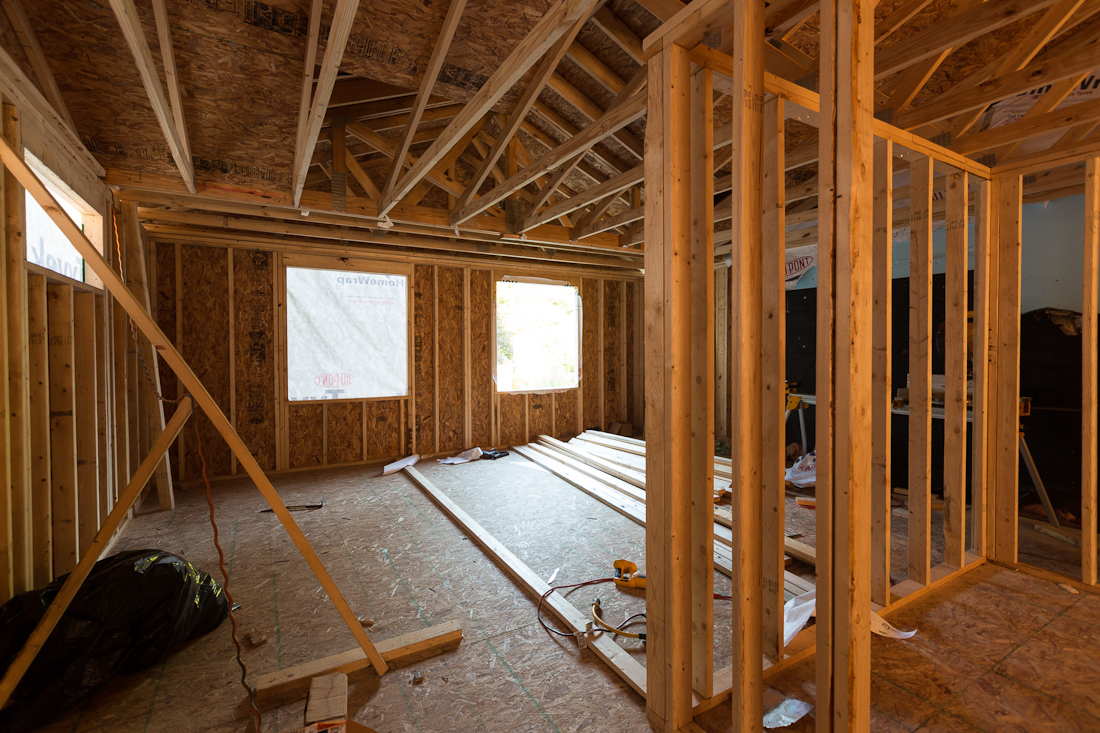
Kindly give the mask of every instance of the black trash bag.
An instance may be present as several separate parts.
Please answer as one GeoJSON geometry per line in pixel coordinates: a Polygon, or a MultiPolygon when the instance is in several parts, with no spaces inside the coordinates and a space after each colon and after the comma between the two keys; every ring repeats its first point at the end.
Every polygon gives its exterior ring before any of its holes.
{"type": "MultiPolygon", "coordinates": [[[[181,644],[215,629],[228,614],[228,604],[221,585],[179,556],[160,550],[126,551],[98,561],[16,689],[7,706],[0,713],[0,731],[26,731],[50,721],[100,689],[117,674],[135,672],[157,664],[181,644]]],[[[0,607],[0,671],[8,668],[68,576],[59,577],[43,589],[20,594],[0,607]]]]}

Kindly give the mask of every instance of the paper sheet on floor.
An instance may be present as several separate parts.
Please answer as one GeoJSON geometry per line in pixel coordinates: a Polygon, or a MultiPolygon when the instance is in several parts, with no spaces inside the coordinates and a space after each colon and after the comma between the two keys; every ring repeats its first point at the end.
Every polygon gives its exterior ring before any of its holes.
{"type": "MultiPolygon", "coordinates": [[[[784,646],[788,645],[816,612],[816,589],[792,598],[784,604],[784,646]]],[[[917,634],[916,630],[908,631],[901,631],[892,625],[878,614],[872,611],[870,627],[872,633],[888,638],[907,639],[917,634]]]]}
{"type": "Polygon", "coordinates": [[[440,464],[455,465],[465,463],[480,458],[482,451],[478,446],[454,456],[437,460],[440,464]]]}
{"type": "Polygon", "coordinates": [[[872,612],[871,625],[871,629],[872,633],[889,638],[906,639],[910,638],[916,634],[916,630],[908,631],[901,631],[892,625],[876,613],[872,612]]]}
{"type": "Polygon", "coordinates": [[[415,465],[420,459],[419,454],[414,454],[407,457],[386,465],[383,471],[383,475],[387,475],[398,472],[409,466],[415,465]]]}
{"type": "Polygon", "coordinates": [[[791,726],[806,715],[812,709],[812,705],[801,700],[788,698],[764,715],[763,722],[764,728],[769,729],[781,728],[791,726]]]}

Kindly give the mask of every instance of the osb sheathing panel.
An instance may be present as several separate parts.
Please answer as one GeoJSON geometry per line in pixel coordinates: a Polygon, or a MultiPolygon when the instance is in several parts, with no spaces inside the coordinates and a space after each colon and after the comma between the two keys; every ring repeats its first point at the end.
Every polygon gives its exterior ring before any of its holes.
{"type": "Polygon", "coordinates": [[[297,404],[291,403],[288,408],[289,467],[294,468],[322,465],[324,457],[324,404],[297,404]]]}
{"type": "MultiPolygon", "coordinates": [[[[177,67],[183,94],[183,107],[197,176],[206,180],[284,189],[289,183],[296,127],[303,41],[292,35],[260,29],[271,23],[264,15],[274,7],[253,0],[187,0],[168,4],[177,67]]],[[[105,167],[179,175],[109,3],[24,3],[83,141],[105,167]]],[[[162,79],[159,47],[150,3],[136,3],[145,34],[162,79]]],[[[305,6],[304,1],[274,5],[305,6]]]]}
{"type": "Polygon", "coordinates": [[[582,300],[582,348],[581,383],[584,427],[602,429],[599,423],[599,394],[601,375],[599,369],[599,296],[600,280],[586,280],[582,282],[581,294],[582,300]]]}
{"type": "Polygon", "coordinates": [[[326,405],[326,425],[327,459],[328,464],[357,462],[363,460],[363,402],[334,402],[326,405]]]}
{"type": "MultiPolygon", "coordinates": [[[[156,318],[158,325],[172,344],[178,347],[177,336],[176,286],[175,277],[175,244],[155,244],[155,271],[156,275],[155,304],[156,318]]],[[[177,395],[177,379],[175,373],[162,359],[158,361],[162,394],[168,399],[175,399],[177,395]]],[[[178,479],[179,469],[179,462],[173,459],[170,463],[174,478],[178,479]]],[[[178,454],[178,448],[172,448],[169,453],[174,459],[178,454]]]]}
{"type": "MultiPolygon", "coordinates": [[[[282,189],[288,184],[293,152],[302,62],[308,28],[309,0],[180,0],[167,5],[196,172],[203,179],[282,189]]],[[[176,170],[137,73],[135,64],[108,3],[59,2],[24,2],[26,8],[83,139],[104,166],[174,175],[176,170]]],[[[411,89],[418,89],[449,4],[416,0],[393,0],[385,3],[361,3],[342,60],[341,70],[411,89]]],[[[546,12],[551,0],[500,3],[495,0],[478,0],[467,5],[434,92],[461,102],[471,98],[546,12]]],[[[164,75],[150,4],[136,3],[160,78],[164,75]]],[[[0,43],[21,62],[24,54],[4,21],[0,43]]],[[[533,70],[497,104],[498,111],[508,111],[533,70]]],[[[317,61],[324,54],[331,15],[324,14],[317,61]]]]}
{"type": "MultiPolygon", "coordinates": [[[[230,409],[229,326],[228,299],[228,253],[227,249],[182,245],[182,281],[185,296],[182,301],[182,354],[222,411],[228,416],[230,409]]],[[[230,473],[231,463],[229,448],[206,416],[199,411],[197,417],[203,450],[209,475],[225,475],[230,473]]],[[[202,475],[202,464],[196,442],[190,433],[186,440],[185,475],[195,477],[202,475]]]]}
{"type": "Polygon", "coordinates": [[[429,453],[434,451],[435,420],[434,411],[434,388],[435,384],[433,336],[434,320],[434,291],[433,270],[431,266],[416,265],[414,275],[414,376],[416,411],[416,452],[429,453]]]}
{"type": "Polygon", "coordinates": [[[625,383],[627,412],[625,420],[633,425],[637,423],[634,400],[635,380],[637,376],[635,372],[635,366],[636,310],[636,294],[640,291],[641,284],[632,282],[623,284],[626,290],[625,297],[626,309],[623,319],[626,332],[626,363],[625,383]]]}
{"type": "Polygon", "coordinates": [[[438,272],[438,356],[439,362],[438,375],[440,436],[439,441],[439,451],[457,451],[463,449],[465,412],[464,401],[464,340],[463,335],[465,326],[463,270],[459,268],[439,267],[438,272]]]}
{"type": "Polygon", "coordinates": [[[237,432],[262,468],[270,470],[275,468],[274,312],[273,295],[273,255],[269,252],[234,250],[234,296],[236,423],[237,432]]]}
{"type": "Polygon", "coordinates": [[[577,390],[569,390],[560,392],[554,393],[554,436],[560,440],[567,440],[577,435],[576,423],[577,415],[576,410],[577,390]]]}
{"type": "Polygon", "coordinates": [[[524,425],[525,420],[524,413],[524,394],[500,394],[499,399],[499,441],[503,446],[521,445],[527,442],[524,425]]]}
{"type": "Polygon", "coordinates": [[[471,420],[471,444],[483,447],[491,445],[492,409],[491,405],[492,385],[492,361],[494,357],[492,350],[492,289],[491,272],[486,270],[470,270],[470,353],[471,393],[470,398],[471,420]]]}
{"type": "Polygon", "coordinates": [[[623,345],[622,294],[623,282],[606,280],[602,282],[604,289],[603,307],[604,329],[603,335],[604,393],[604,423],[623,422],[626,416],[622,414],[623,371],[622,366],[623,345]]]}
{"type": "Polygon", "coordinates": [[[541,435],[553,435],[552,394],[530,394],[528,398],[528,441],[535,440],[541,435]]]}
{"type": "Polygon", "coordinates": [[[385,401],[368,401],[364,403],[366,426],[366,452],[364,458],[367,460],[397,457],[403,453],[401,434],[401,400],[387,400],[385,401]]]}

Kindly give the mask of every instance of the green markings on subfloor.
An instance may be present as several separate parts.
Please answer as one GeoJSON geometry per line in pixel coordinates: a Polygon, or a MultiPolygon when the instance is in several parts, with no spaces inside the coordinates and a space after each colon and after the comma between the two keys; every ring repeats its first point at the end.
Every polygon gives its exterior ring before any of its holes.
{"type": "Polygon", "coordinates": [[[398,687],[404,700],[407,709],[410,715],[413,719],[414,724],[418,733],[422,733],[422,730],[414,712],[410,701],[404,689],[403,685],[398,684],[398,687]]]}
{"type": "Polygon", "coordinates": [[[167,664],[167,658],[161,665],[156,683],[154,687],[152,698],[149,705],[143,730],[147,733],[149,729],[150,724],[159,690],[167,664]]]}
{"type": "Polygon", "coordinates": [[[366,603],[372,620],[377,622],[377,615],[373,608],[367,590],[366,585],[359,573],[357,565],[346,538],[344,537],[339,523],[331,512],[329,503],[323,492],[318,491],[323,504],[325,513],[331,522],[346,554],[353,573],[361,590],[364,602],[366,603]]]}
{"type": "Polygon", "coordinates": [[[399,582],[404,589],[409,599],[414,605],[420,618],[427,627],[431,625],[423,612],[423,610],[406,583],[403,577],[397,569],[389,555],[388,551],[382,547],[382,553],[387,562],[397,577],[399,582]]]}
{"type": "Polygon", "coordinates": [[[513,679],[520,687],[526,696],[556,733],[561,733],[559,729],[539,703],[519,678],[503,656],[490,641],[486,640],[485,643],[493,652],[509,673],[513,679]]]}
{"type": "MultiPolygon", "coordinates": [[[[272,589],[274,605],[275,635],[277,655],[277,661],[278,669],[282,670],[281,629],[279,616],[277,583],[273,557],[272,534],[272,519],[269,518],[267,524],[268,528],[269,560],[272,582],[272,589]]],[[[270,518],[275,515],[269,515],[270,518]]]]}

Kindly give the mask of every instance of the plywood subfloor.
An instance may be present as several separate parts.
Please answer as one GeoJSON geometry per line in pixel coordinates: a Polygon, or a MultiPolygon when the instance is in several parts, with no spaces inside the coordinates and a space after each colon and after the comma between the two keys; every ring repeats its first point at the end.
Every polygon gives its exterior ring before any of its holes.
{"type": "MultiPolygon", "coordinates": [[[[454,619],[460,622],[465,637],[458,651],[377,678],[371,674],[351,682],[350,707],[358,721],[382,731],[635,731],[648,729],[643,701],[589,651],[579,651],[572,640],[549,635],[537,624],[532,601],[402,474],[382,477],[379,469],[335,468],[280,476],[273,481],[286,504],[325,503],[324,509],[293,514],[357,613],[374,621],[369,633],[377,641],[454,619]],[[424,683],[412,685],[412,672],[423,672],[424,683]]],[[[545,579],[558,570],[555,585],[608,576],[614,559],[629,558],[644,567],[644,529],[516,454],[504,459],[449,467],[426,460],[419,469],[545,579]]],[[[267,505],[246,480],[215,484],[217,516],[242,634],[255,628],[270,639],[256,648],[245,642],[244,660],[253,676],[354,648],[354,640],[272,513],[257,513],[267,505]]],[[[177,652],[160,666],[114,680],[101,694],[44,729],[51,731],[243,731],[248,715],[227,623],[177,652]]],[[[116,549],[160,548],[179,553],[206,571],[218,573],[203,491],[177,492],[178,508],[173,512],[138,516],[127,528],[116,549]]],[[[617,623],[644,608],[644,596],[617,591],[609,584],[575,590],[569,597],[583,612],[598,594],[606,616],[617,623]]],[[[263,731],[281,731],[301,726],[304,701],[265,712],[263,731]]],[[[719,604],[716,615],[716,668],[729,664],[731,619],[728,604],[719,604]]],[[[621,644],[644,664],[644,645],[625,639],[621,644]]],[[[716,574],[716,590],[729,593],[729,579],[716,574]]]]}
{"type": "MultiPolygon", "coordinates": [[[[871,731],[1100,731],[1100,675],[1095,664],[1100,655],[1100,595],[1070,593],[1055,583],[987,563],[889,616],[899,628],[919,630],[914,638],[902,641],[872,636],[871,731]]],[[[785,671],[768,682],[772,691],[813,703],[815,689],[813,660],[785,671]]],[[[697,719],[704,731],[730,731],[729,702],[697,719]]],[[[814,731],[815,724],[812,712],[786,731],[814,731]]]]}

